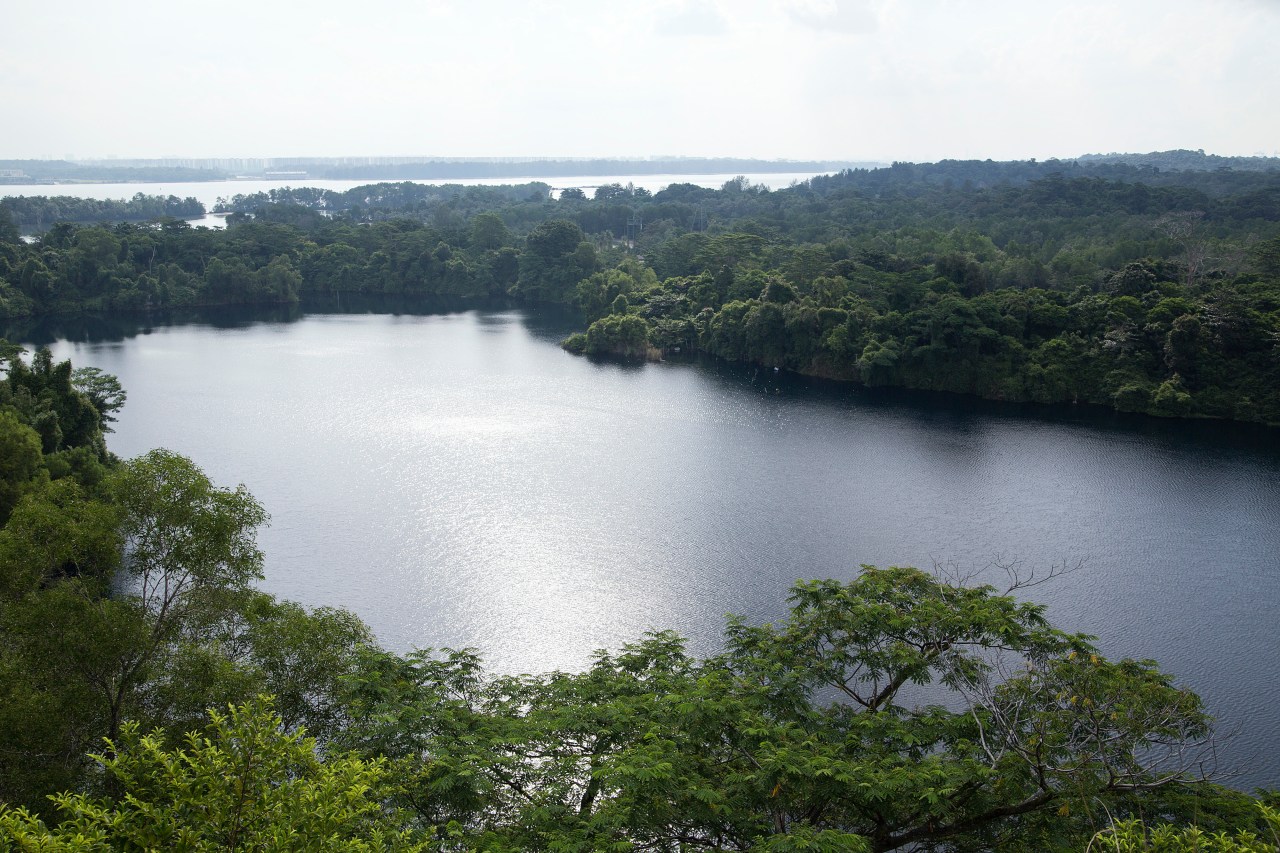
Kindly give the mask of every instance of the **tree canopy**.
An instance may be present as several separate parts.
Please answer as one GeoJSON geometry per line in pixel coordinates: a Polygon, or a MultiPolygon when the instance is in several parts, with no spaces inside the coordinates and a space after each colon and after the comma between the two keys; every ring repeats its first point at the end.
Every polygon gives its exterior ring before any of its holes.
{"type": "Polygon", "coordinates": [[[231,227],[217,232],[170,218],[89,227],[48,220],[34,245],[0,237],[0,319],[79,310],[162,310],[196,305],[291,303],[310,294],[361,293],[500,299],[571,306],[582,313],[584,334],[599,320],[607,342],[591,351],[649,357],[678,349],[835,379],[1043,403],[1087,403],[1166,417],[1209,417],[1280,424],[1280,267],[1274,262],[1280,233],[1280,172],[1236,162],[1220,170],[1173,168],[1097,160],[1000,163],[961,161],[848,170],[773,191],[735,179],[716,191],[678,183],[652,194],[621,184],[552,199],[545,183],[489,188],[382,182],[345,191],[287,187],[227,201],[231,227]]]}

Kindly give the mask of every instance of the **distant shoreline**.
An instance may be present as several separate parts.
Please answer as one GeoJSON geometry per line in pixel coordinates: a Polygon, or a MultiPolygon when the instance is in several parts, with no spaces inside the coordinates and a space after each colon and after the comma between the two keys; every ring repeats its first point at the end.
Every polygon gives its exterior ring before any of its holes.
{"type": "Polygon", "coordinates": [[[830,173],[853,168],[880,168],[890,164],[866,161],[818,160],[758,160],[742,158],[598,159],[448,160],[409,160],[405,162],[370,162],[371,158],[301,158],[283,161],[255,161],[185,160],[171,162],[138,160],[72,162],[68,161],[0,160],[0,185],[64,185],[118,183],[257,181],[355,180],[370,181],[433,180],[438,181],[504,178],[523,179],[633,175],[775,174],[798,172],[830,173]]]}

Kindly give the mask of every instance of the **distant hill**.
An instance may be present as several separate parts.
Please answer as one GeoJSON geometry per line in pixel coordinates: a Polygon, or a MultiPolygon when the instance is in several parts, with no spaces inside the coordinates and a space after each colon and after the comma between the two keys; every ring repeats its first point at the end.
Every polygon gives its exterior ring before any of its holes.
{"type": "Polygon", "coordinates": [[[1142,154],[1123,153],[1087,154],[1075,159],[1082,163],[1111,163],[1135,166],[1145,166],[1167,171],[1215,171],[1221,169],[1229,169],[1237,171],[1266,171],[1280,168],[1280,157],[1241,157],[1206,154],[1203,149],[1195,150],[1180,149],[1142,154]]]}
{"type": "Polygon", "coordinates": [[[75,182],[217,181],[236,176],[289,178],[296,182],[311,179],[339,179],[369,181],[449,181],[471,179],[549,179],[584,176],[595,177],[656,175],[820,173],[854,172],[875,175],[874,181],[892,183],[906,175],[913,184],[918,179],[971,181],[978,186],[1034,180],[1056,171],[1068,174],[1085,167],[1093,176],[1132,180],[1139,172],[1144,181],[1160,181],[1154,174],[1179,172],[1242,173],[1280,171],[1280,157],[1225,157],[1198,150],[1176,150],[1164,152],[1091,154],[1051,161],[941,160],[935,163],[828,160],[776,160],[719,157],[589,158],[296,157],[248,159],[0,160],[0,184],[75,182]]]}
{"type": "Polygon", "coordinates": [[[65,182],[189,182],[221,180],[229,176],[220,170],[174,166],[106,166],[94,164],[85,164],[64,160],[0,160],[0,185],[65,182]]]}

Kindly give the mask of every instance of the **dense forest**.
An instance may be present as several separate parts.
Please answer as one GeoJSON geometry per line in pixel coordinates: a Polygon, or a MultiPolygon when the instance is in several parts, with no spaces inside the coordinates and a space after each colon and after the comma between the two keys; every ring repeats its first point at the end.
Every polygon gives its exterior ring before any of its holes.
{"type": "Polygon", "coordinates": [[[1005,589],[968,585],[917,569],[864,567],[853,580],[798,583],[787,618],[771,625],[729,620],[722,653],[697,659],[672,632],[654,632],[619,650],[599,653],[585,672],[506,676],[488,673],[475,650],[424,649],[403,656],[381,648],[355,615],[330,608],[310,610],[255,590],[264,562],[255,537],[267,514],[245,488],[215,485],[192,461],[161,449],[124,462],[108,451],[104,435],[127,397],[113,376],[4,345],[0,370],[0,850],[549,850],[972,851],[1134,850],[1275,851],[1280,801],[1273,792],[1249,796],[1212,783],[1216,734],[1199,700],[1148,661],[1108,660],[1087,637],[1057,629],[1022,594],[1035,580],[1011,574],[1005,589]]]}
{"type": "MultiPolygon", "coordinates": [[[[677,183],[655,193],[617,184],[553,194],[546,184],[482,187],[375,184],[343,192],[289,187],[228,200],[228,230],[193,229],[176,219],[90,228],[58,223],[26,245],[0,209],[0,318],[61,311],[154,310],[187,305],[292,301],[311,293],[382,293],[504,298],[572,306],[583,314],[583,333],[565,341],[569,349],[595,355],[654,357],[679,349],[841,380],[1045,403],[1087,403],[1169,417],[1214,417],[1280,425],[1280,171],[1226,168],[1170,170],[1101,158],[1042,162],[951,161],[849,170],[773,191],[738,178],[715,190],[677,183]]],[[[1204,158],[1197,152],[1169,152],[1176,163],[1204,158]]]]}
{"type": "Polygon", "coordinates": [[[62,196],[19,196],[0,199],[0,221],[6,217],[23,232],[43,232],[46,227],[60,222],[83,223],[112,223],[122,221],[145,221],[166,218],[197,218],[206,215],[204,205],[194,198],[147,196],[138,192],[129,200],[107,200],[62,196]]]}

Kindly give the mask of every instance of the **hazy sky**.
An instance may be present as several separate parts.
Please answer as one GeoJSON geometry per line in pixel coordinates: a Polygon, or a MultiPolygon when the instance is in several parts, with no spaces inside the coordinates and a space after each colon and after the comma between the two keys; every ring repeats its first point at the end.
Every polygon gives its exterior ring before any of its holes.
{"type": "Polygon", "coordinates": [[[384,155],[499,156],[640,156],[665,154],[872,160],[1001,159],[1189,148],[1224,154],[1280,154],[1280,0],[633,0],[536,0],[510,3],[497,0],[314,0],[310,2],[5,0],[0,10],[0,157],[384,155]]]}

